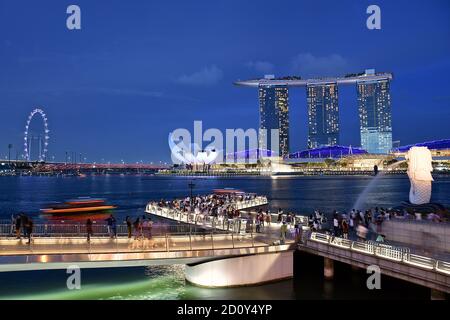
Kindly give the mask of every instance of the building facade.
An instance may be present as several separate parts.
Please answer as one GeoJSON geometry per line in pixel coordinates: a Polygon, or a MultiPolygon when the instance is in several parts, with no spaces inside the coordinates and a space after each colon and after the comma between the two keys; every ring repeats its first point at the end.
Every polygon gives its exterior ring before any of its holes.
{"type": "Polygon", "coordinates": [[[269,86],[261,85],[259,88],[259,107],[260,111],[259,134],[259,149],[268,149],[277,152],[281,156],[287,156],[289,153],[289,98],[287,86],[269,86]]]}
{"type": "Polygon", "coordinates": [[[359,81],[357,84],[358,104],[360,125],[361,147],[370,153],[379,154],[388,154],[392,149],[392,123],[391,108],[390,85],[389,79],[384,79],[373,81],[359,81]]]}
{"type": "Polygon", "coordinates": [[[285,156],[289,153],[289,140],[288,89],[300,87],[307,89],[308,118],[308,149],[339,145],[340,135],[338,96],[338,85],[353,85],[357,86],[361,142],[361,147],[370,153],[379,154],[389,153],[392,149],[392,129],[390,83],[394,74],[385,72],[375,72],[375,69],[367,69],[363,72],[348,74],[336,77],[303,78],[298,76],[276,77],[272,75],[266,75],[265,78],[235,81],[235,85],[259,89],[260,125],[259,148],[276,150],[277,145],[280,155],[285,156]],[[279,129],[279,142],[274,141],[270,135],[270,129],[279,129]]]}
{"type": "Polygon", "coordinates": [[[308,122],[308,148],[312,149],[325,146],[333,146],[339,144],[339,118],[338,95],[338,88],[337,83],[329,83],[331,84],[317,85],[307,85],[308,122]]]}

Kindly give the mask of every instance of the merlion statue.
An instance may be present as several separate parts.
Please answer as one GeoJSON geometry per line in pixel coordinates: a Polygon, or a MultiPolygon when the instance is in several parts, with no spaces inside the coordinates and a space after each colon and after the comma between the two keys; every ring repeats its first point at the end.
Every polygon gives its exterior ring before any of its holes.
{"type": "Polygon", "coordinates": [[[432,165],[432,158],[430,150],[426,147],[412,147],[405,156],[408,163],[408,168],[407,172],[411,185],[409,197],[410,203],[417,205],[425,204],[430,202],[433,178],[431,174],[433,170],[432,165]]]}

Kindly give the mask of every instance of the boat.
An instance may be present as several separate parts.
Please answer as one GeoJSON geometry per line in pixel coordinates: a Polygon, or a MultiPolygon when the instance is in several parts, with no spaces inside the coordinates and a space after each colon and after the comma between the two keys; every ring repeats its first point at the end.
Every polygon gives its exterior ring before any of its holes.
{"type": "Polygon", "coordinates": [[[55,203],[51,204],[47,207],[40,210],[43,216],[50,219],[63,219],[76,220],[80,219],[93,218],[100,219],[109,215],[110,213],[117,207],[106,203],[105,199],[97,199],[88,197],[84,197],[65,201],[66,202],[61,203],[55,203]]]}
{"type": "Polygon", "coordinates": [[[222,189],[214,189],[213,192],[215,194],[235,194],[233,195],[241,194],[245,194],[245,192],[241,190],[232,188],[224,188],[222,189]]]}

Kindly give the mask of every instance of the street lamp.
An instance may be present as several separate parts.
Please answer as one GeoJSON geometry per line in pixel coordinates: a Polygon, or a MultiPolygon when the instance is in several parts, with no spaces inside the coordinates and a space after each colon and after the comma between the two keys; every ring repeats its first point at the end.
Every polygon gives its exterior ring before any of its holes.
{"type": "Polygon", "coordinates": [[[188,185],[189,189],[190,187],[190,209],[192,213],[193,197],[193,189],[195,186],[195,185],[192,180],[191,180],[189,184],[188,185]]]}

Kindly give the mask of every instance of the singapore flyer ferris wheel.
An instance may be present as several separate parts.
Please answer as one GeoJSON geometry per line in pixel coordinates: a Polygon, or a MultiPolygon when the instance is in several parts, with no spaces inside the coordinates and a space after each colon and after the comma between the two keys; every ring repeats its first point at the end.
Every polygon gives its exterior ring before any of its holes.
{"type": "Polygon", "coordinates": [[[36,141],[37,141],[38,154],[37,159],[38,161],[42,162],[46,160],[47,153],[48,149],[49,133],[47,117],[42,109],[36,108],[29,115],[26,123],[24,135],[24,156],[25,160],[30,161],[32,160],[31,151],[32,146],[34,146],[36,141]],[[36,135],[30,130],[31,123],[34,117],[35,116],[40,116],[43,122],[43,133],[36,135]]]}

